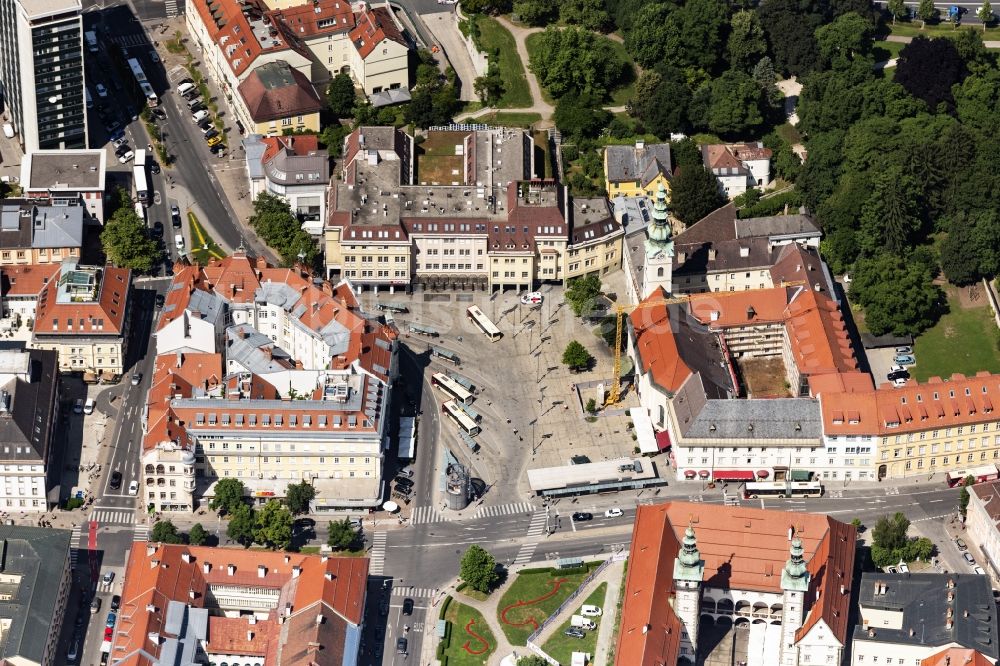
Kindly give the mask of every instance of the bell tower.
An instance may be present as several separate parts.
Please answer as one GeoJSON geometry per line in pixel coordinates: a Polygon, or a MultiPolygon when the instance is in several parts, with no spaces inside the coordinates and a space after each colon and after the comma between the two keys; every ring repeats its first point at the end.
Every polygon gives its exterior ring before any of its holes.
{"type": "Polygon", "coordinates": [[[808,591],[811,578],[806,566],[803,555],[804,551],[801,539],[793,537],[790,550],[790,556],[782,570],[781,581],[783,595],[780,662],[781,666],[796,666],[798,662],[798,649],[795,645],[795,633],[803,623],[805,596],[808,591]]]}
{"type": "Polygon", "coordinates": [[[687,649],[694,661],[696,661],[700,614],[700,600],[704,569],[704,564],[700,556],[693,527],[689,525],[685,532],[680,553],[675,560],[673,577],[675,590],[674,611],[682,623],[684,629],[681,638],[682,653],[687,649]]]}
{"type": "Polygon", "coordinates": [[[658,287],[662,287],[669,295],[672,291],[672,264],[674,253],[674,248],[668,215],[667,198],[667,191],[661,182],[657,190],[653,207],[652,220],[647,228],[647,238],[645,242],[645,262],[643,272],[643,283],[640,298],[645,298],[658,287]]]}

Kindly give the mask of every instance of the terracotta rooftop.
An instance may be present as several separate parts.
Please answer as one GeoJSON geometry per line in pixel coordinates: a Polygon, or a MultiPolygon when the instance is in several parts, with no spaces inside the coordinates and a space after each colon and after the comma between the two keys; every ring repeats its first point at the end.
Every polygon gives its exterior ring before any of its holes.
{"type": "Polygon", "coordinates": [[[989,518],[996,523],[1000,523],[1000,482],[996,481],[988,481],[988,482],[973,484],[970,489],[977,497],[981,502],[989,518]]]}
{"type": "Polygon", "coordinates": [[[323,104],[313,85],[305,75],[284,61],[279,61],[261,65],[252,71],[237,88],[245,103],[251,118],[257,123],[316,113],[322,109],[323,104]]]}
{"type": "Polygon", "coordinates": [[[616,659],[616,663],[625,666],[654,666],[677,663],[680,625],[669,603],[673,590],[673,567],[685,529],[690,525],[694,528],[704,568],[703,586],[716,588],[781,593],[781,570],[789,558],[789,532],[803,541],[805,559],[811,578],[805,621],[795,637],[800,640],[821,618],[841,643],[846,643],[856,534],[853,527],[824,515],[678,502],[639,506],[634,526],[616,659]]]}
{"type": "Polygon", "coordinates": [[[59,270],[59,264],[42,264],[38,265],[18,266],[6,266],[0,269],[2,276],[2,292],[4,298],[13,297],[38,296],[40,291],[59,270]]]}
{"type": "Polygon", "coordinates": [[[302,655],[310,654],[317,665],[340,663],[349,636],[359,632],[364,607],[369,562],[367,558],[343,558],[275,552],[247,551],[181,545],[137,544],[129,554],[123,583],[121,609],[112,647],[112,658],[122,666],[152,665],[159,656],[167,643],[175,637],[166,630],[166,606],[171,601],[214,611],[207,593],[213,585],[242,586],[280,590],[290,614],[285,621],[287,632],[268,627],[277,624],[279,608],[267,610],[267,618],[251,627],[245,619],[237,619],[244,627],[237,634],[236,624],[212,617],[209,623],[208,645],[236,651],[248,645],[245,632],[252,629],[257,635],[249,644],[257,654],[266,654],[268,665],[297,666],[308,662],[302,655]],[[160,640],[154,644],[147,637],[158,633],[160,640]],[[316,623],[316,615],[323,615],[323,623],[316,623]]]}
{"type": "Polygon", "coordinates": [[[993,662],[977,650],[967,648],[951,647],[940,651],[920,661],[920,666],[992,666],[993,662]]]}
{"type": "Polygon", "coordinates": [[[127,269],[108,266],[102,268],[78,266],[74,261],[67,260],[60,265],[59,272],[48,281],[39,293],[34,330],[37,336],[53,336],[62,335],[79,336],[84,333],[94,336],[121,335],[125,327],[125,318],[131,296],[131,272],[127,269]]]}
{"type": "Polygon", "coordinates": [[[285,25],[290,32],[300,39],[307,39],[319,35],[340,33],[352,30],[356,24],[355,16],[352,10],[351,3],[347,0],[317,0],[311,3],[306,2],[295,6],[273,11],[271,16],[285,25]]]}
{"type": "Polygon", "coordinates": [[[356,26],[350,33],[350,38],[363,59],[367,58],[382,41],[388,39],[406,46],[406,42],[396,25],[389,11],[382,7],[376,7],[356,15],[356,26]]]}

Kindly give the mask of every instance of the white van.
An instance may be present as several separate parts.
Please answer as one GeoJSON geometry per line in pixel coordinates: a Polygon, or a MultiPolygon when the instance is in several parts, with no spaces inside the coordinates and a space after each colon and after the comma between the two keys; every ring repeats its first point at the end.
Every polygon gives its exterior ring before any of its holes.
{"type": "Polygon", "coordinates": [[[175,234],[175,245],[178,250],[183,250],[185,246],[185,242],[183,234],[175,234]]]}
{"type": "Polygon", "coordinates": [[[177,88],[178,94],[182,95],[195,88],[194,84],[189,82],[185,82],[180,84],[177,88]]]}
{"type": "Polygon", "coordinates": [[[209,114],[208,111],[203,109],[193,114],[192,118],[195,123],[197,123],[203,119],[203,118],[207,118],[209,114]]]}
{"type": "Polygon", "coordinates": [[[592,621],[580,615],[573,615],[571,618],[571,626],[574,627],[589,630],[595,630],[597,625],[592,621]]]}
{"type": "Polygon", "coordinates": [[[96,406],[96,402],[93,398],[88,398],[85,403],[83,410],[84,414],[89,415],[93,413],[96,406]]]}
{"type": "Polygon", "coordinates": [[[600,617],[602,614],[602,609],[598,606],[585,604],[581,608],[580,614],[586,617],[600,617]]]}

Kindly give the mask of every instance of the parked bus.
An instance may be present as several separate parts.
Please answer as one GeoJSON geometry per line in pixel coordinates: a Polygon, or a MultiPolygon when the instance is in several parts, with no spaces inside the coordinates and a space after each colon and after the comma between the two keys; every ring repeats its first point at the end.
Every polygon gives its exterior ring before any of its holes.
{"type": "Polygon", "coordinates": [[[447,376],[471,393],[475,394],[475,385],[468,379],[454,372],[446,372],[447,376]]]}
{"type": "Polygon", "coordinates": [[[84,34],[87,45],[88,51],[92,53],[97,53],[99,49],[98,44],[96,32],[92,31],[86,31],[84,34]]]}
{"type": "Polygon", "coordinates": [[[482,311],[479,307],[474,305],[467,308],[467,317],[471,320],[484,332],[491,342],[496,342],[503,336],[499,329],[482,311]]]}
{"type": "Polygon", "coordinates": [[[147,159],[145,149],[137,149],[135,153],[133,171],[133,180],[138,201],[144,205],[148,205],[150,201],[150,189],[148,185],[146,173],[147,159]]]}
{"type": "Polygon", "coordinates": [[[158,106],[159,102],[158,98],[143,71],[139,62],[136,58],[129,58],[128,63],[137,84],[146,100],[147,105],[151,108],[158,106]]]}
{"type": "Polygon", "coordinates": [[[385,303],[378,303],[376,307],[379,310],[394,313],[408,313],[408,308],[405,304],[399,303],[383,302],[385,303]]]}
{"type": "Polygon", "coordinates": [[[471,436],[475,436],[479,434],[481,430],[478,424],[462,410],[460,406],[453,401],[447,401],[442,406],[442,412],[448,415],[459,427],[462,431],[471,436]]]}
{"type": "Polygon", "coordinates": [[[779,481],[777,482],[747,482],[744,487],[744,498],[751,499],[773,497],[777,498],[798,497],[821,497],[823,492],[822,485],[818,482],[807,482],[779,481]]]}
{"type": "Polygon", "coordinates": [[[422,335],[429,337],[438,337],[439,333],[434,329],[427,327],[411,324],[408,329],[410,333],[422,335]]]}
{"type": "Polygon", "coordinates": [[[474,399],[473,395],[456,382],[446,375],[441,373],[434,373],[432,376],[432,384],[454,399],[462,405],[470,404],[474,399]]]}
{"type": "Polygon", "coordinates": [[[460,363],[459,357],[453,352],[433,345],[430,349],[432,355],[457,365],[460,363]]]}

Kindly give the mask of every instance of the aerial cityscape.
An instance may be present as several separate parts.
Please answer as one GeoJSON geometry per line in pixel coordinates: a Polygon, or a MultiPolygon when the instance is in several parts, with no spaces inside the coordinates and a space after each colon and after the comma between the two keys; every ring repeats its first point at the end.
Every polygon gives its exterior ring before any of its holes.
{"type": "Polygon", "coordinates": [[[1000,663],[1000,410],[1000,58],[1000,18],[988,0],[755,0],[0,0],[0,666],[985,666],[1000,663]]]}

